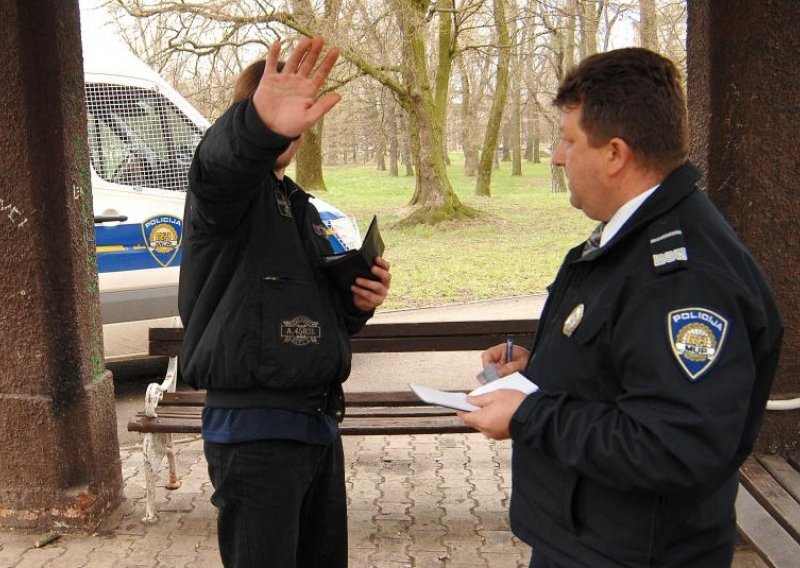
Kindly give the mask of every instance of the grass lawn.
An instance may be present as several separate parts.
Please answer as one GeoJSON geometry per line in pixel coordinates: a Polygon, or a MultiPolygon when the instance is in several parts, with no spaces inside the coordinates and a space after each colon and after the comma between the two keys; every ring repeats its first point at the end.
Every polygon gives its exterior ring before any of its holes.
{"type": "Polygon", "coordinates": [[[552,280],[560,263],[568,249],[586,238],[595,224],[569,205],[567,193],[553,194],[550,190],[549,165],[523,162],[523,177],[511,177],[511,162],[503,162],[492,178],[492,197],[473,196],[475,179],[464,176],[461,154],[454,154],[449,172],[450,181],[462,202],[486,214],[482,220],[446,222],[433,227],[395,228],[394,224],[412,211],[407,205],[413,193],[414,178],[402,176],[394,178],[375,169],[374,165],[326,167],[324,171],[328,191],[318,196],[356,218],[363,236],[373,213],[377,215],[386,247],[385,258],[391,262],[393,275],[392,290],[383,308],[390,309],[429,306],[458,302],[541,293],[552,280]]]}

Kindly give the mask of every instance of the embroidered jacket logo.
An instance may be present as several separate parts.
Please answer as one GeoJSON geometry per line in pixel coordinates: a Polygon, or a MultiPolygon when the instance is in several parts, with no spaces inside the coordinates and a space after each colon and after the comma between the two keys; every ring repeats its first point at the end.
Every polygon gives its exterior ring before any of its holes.
{"type": "Polygon", "coordinates": [[[304,346],[318,343],[321,336],[321,329],[319,322],[315,321],[304,315],[300,315],[290,319],[281,321],[280,335],[282,342],[298,346],[304,346]]]}

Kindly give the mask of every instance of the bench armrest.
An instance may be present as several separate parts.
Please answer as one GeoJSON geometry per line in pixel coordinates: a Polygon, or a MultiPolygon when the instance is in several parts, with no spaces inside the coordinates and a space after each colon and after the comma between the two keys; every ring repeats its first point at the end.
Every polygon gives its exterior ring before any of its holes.
{"type": "MultiPolygon", "coordinates": [[[[148,385],[145,396],[145,406],[144,411],[147,417],[153,418],[157,418],[156,408],[161,400],[164,392],[175,392],[177,380],[178,360],[178,356],[173,356],[169,358],[168,366],[164,380],[160,383],[153,382],[148,385]]],[[[171,327],[179,328],[182,327],[181,322],[179,317],[173,317],[171,327]]]]}

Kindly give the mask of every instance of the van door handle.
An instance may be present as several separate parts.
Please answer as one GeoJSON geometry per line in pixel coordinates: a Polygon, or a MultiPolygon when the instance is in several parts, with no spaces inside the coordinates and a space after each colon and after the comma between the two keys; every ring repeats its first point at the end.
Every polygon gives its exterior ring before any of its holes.
{"type": "Polygon", "coordinates": [[[123,222],[127,221],[128,217],[124,215],[114,216],[99,216],[94,216],[94,224],[100,224],[108,222],[123,222]]]}

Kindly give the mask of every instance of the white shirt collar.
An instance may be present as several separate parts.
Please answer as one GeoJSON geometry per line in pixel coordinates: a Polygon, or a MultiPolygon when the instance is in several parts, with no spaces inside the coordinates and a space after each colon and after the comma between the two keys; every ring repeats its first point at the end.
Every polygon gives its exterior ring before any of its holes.
{"type": "Polygon", "coordinates": [[[602,247],[615,236],[625,223],[636,211],[647,198],[658,188],[660,183],[628,201],[620,207],[606,224],[601,235],[599,246],[602,247]]]}

